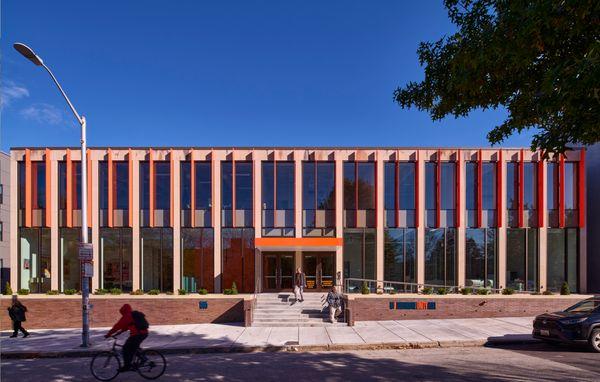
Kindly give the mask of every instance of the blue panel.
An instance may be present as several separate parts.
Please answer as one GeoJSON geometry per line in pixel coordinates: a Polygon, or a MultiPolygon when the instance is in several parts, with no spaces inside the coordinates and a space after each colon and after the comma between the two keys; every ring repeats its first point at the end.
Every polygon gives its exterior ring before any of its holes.
{"type": "Polygon", "coordinates": [[[396,302],[396,309],[405,310],[415,310],[416,308],[416,302],[396,302]]]}
{"type": "Polygon", "coordinates": [[[394,309],[395,305],[395,303],[393,302],[389,302],[389,309],[392,310],[394,309]]]}
{"type": "Polygon", "coordinates": [[[207,309],[208,307],[208,302],[206,301],[200,301],[199,304],[199,309],[207,309]]]}
{"type": "Polygon", "coordinates": [[[427,310],[436,310],[436,302],[428,302],[427,305],[427,310]]]}

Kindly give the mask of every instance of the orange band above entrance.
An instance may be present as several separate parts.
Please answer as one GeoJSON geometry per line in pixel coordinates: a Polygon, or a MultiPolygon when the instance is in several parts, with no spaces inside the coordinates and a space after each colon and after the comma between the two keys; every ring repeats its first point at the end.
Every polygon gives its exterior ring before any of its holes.
{"type": "Polygon", "coordinates": [[[343,238],[281,238],[255,238],[255,245],[258,247],[324,247],[343,246],[343,238]]]}

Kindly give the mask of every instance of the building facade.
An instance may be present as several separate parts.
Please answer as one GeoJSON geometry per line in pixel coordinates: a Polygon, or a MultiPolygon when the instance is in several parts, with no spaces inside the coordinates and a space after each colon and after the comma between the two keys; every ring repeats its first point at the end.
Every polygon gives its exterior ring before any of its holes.
{"type": "Polygon", "coordinates": [[[10,197],[10,155],[0,151],[0,291],[4,294],[6,284],[10,279],[10,234],[11,230],[10,219],[10,209],[9,205],[10,197]]]}
{"type": "Polygon", "coordinates": [[[543,161],[540,154],[526,149],[372,148],[90,148],[87,179],[81,179],[79,150],[70,148],[14,148],[11,154],[11,265],[12,289],[27,288],[33,293],[82,288],[77,252],[80,235],[82,198],[88,198],[90,236],[94,251],[94,273],[91,288],[132,290],[199,291],[219,292],[235,284],[240,292],[291,290],[294,270],[301,266],[306,273],[308,290],[323,290],[348,278],[391,281],[447,286],[477,286],[535,291],[558,290],[565,281],[573,291],[587,291],[585,150],[574,150],[557,160],[543,161]],[[81,181],[88,182],[88,195],[80,195],[81,181]]]}

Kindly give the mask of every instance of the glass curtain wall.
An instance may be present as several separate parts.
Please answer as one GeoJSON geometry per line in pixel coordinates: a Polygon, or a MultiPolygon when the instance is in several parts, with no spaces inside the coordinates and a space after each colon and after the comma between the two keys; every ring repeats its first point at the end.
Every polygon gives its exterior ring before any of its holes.
{"type": "Polygon", "coordinates": [[[343,263],[344,278],[351,278],[376,279],[376,230],[372,229],[345,229],[344,234],[343,263]]]}
{"type": "Polygon", "coordinates": [[[19,257],[18,261],[19,267],[18,284],[20,289],[27,289],[32,293],[44,293],[50,290],[51,264],[51,255],[50,228],[19,228],[19,249],[18,253],[19,257]]]}
{"type": "Polygon", "coordinates": [[[130,292],[132,289],[132,228],[100,228],[100,268],[101,282],[100,287],[106,289],[118,288],[125,292],[130,292]]]}
{"type": "Polygon", "coordinates": [[[476,287],[495,288],[497,284],[496,270],[497,258],[497,229],[466,229],[466,279],[465,286],[470,287],[476,287]]]}
{"type": "Polygon", "coordinates": [[[295,190],[294,186],[295,182],[295,171],[294,162],[262,162],[262,215],[263,235],[268,236],[294,236],[294,222],[295,190]]]}
{"type": "Polygon", "coordinates": [[[343,168],[344,176],[344,209],[346,214],[345,223],[345,227],[373,227],[375,222],[372,213],[375,209],[375,163],[371,162],[344,162],[343,168]],[[358,211],[366,211],[363,222],[358,211]]]}
{"type": "Polygon", "coordinates": [[[436,188],[437,180],[437,162],[425,162],[425,199],[426,219],[427,227],[435,227],[435,219],[430,217],[434,216],[437,208],[436,188]]]}
{"type": "Polygon", "coordinates": [[[222,243],[223,281],[222,288],[227,289],[231,288],[234,282],[239,292],[244,293],[250,293],[254,292],[255,284],[255,258],[254,235],[254,229],[250,228],[224,228],[222,231],[222,243]]]}
{"type": "Polygon", "coordinates": [[[518,217],[519,195],[519,163],[515,162],[509,162],[505,165],[507,166],[506,175],[506,208],[508,211],[507,225],[514,227],[518,226],[518,217]]]}
{"type": "Polygon", "coordinates": [[[579,234],[578,229],[572,228],[567,228],[563,229],[547,229],[547,289],[554,291],[559,291],[564,282],[568,283],[571,292],[578,292],[578,286],[579,240],[579,234]]]}
{"type": "Polygon", "coordinates": [[[188,292],[193,293],[197,292],[201,289],[205,289],[209,292],[214,292],[214,256],[213,252],[214,246],[214,233],[212,228],[183,228],[181,231],[181,238],[182,270],[181,287],[188,292]]]}
{"type": "MultiPolygon", "coordinates": [[[[70,176],[72,180],[71,184],[72,186],[72,209],[77,210],[81,208],[81,165],[79,161],[73,161],[71,166],[72,172],[70,176]]],[[[67,166],[65,161],[59,163],[59,208],[65,210],[67,203],[67,166]]]]}
{"type": "Polygon", "coordinates": [[[108,161],[99,162],[99,203],[100,209],[108,209],[108,194],[109,186],[113,188],[113,205],[116,210],[128,210],[129,198],[129,166],[128,162],[118,161],[113,161],[113,181],[111,185],[109,185],[108,175],[108,161]]]}
{"type": "Polygon", "coordinates": [[[222,227],[233,227],[235,222],[235,226],[244,226],[251,227],[253,224],[252,214],[253,208],[253,177],[252,162],[235,162],[235,193],[234,192],[234,179],[233,162],[222,162],[221,166],[222,176],[222,188],[221,192],[222,198],[222,210],[223,214],[222,227]],[[235,202],[233,199],[235,195],[235,202]]]}
{"type": "MultiPolygon", "coordinates": [[[[79,257],[78,253],[81,240],[81,228],[61,228],[59,231],[59,236],[61,271],[61,291],[63,292],[67,289],[73,289],[80,291],[82,286],[81,279],[81,270],[79,257]]],[[[91,243],[91,229],[88,229],[88,242],[91,243]]]]}
{"type": "Polygon", "coordinates": [[[303,232],[304,236],[335,236],[335,162],[314,162],[303,162],[302,167],[302,184],[303,232]]]}
{"type": "Polygon", "coordinates": [[[507,254],[506,277],[507,287],[519,291],[538,291],[538,266],[539,262],[538,241],[538,231],[535,229],[511,229],[507,229],[506,250],[507,254]]]}
{"type": "Polygon", "coordinates": [[[140,228],[141,252],[141,262],[142,282],[141,289],[145,291],[156,290],[163,292],[173,292],[173,233],[171,228],[140,228]]]}
{"type": "Polygon", "coordinates": [[[456,230],[453,228],[426,229],[425,234],[425,283],[428,284],[446,286],[456,286],[457,275],[456,260],[457,249],[456,230]]]}
{"type": "MultiPolygon", "coordinates": [[[[384,280],[411,283],[416,283],[416,258],[417,254],[416,239],[416,229],[406,228],[396,228],[394,229],[386,229],[384,232],[384,280]]],[[[395,289],[412,290],[409,286],[394,286],[395,289]]]]}

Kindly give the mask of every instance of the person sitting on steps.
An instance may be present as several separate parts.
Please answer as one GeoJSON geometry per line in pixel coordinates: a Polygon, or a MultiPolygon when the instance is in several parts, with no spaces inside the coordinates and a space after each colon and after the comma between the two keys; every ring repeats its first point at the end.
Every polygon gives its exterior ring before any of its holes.
{"type": "Polygon", "coordinates": [[[329,309],[329,318],[332,323],[337,321],[337,317],[342,313],[341,305],[342,307],[342,299],[335,286],[333,286],[327,296],[327,301],[329,309]]]}

